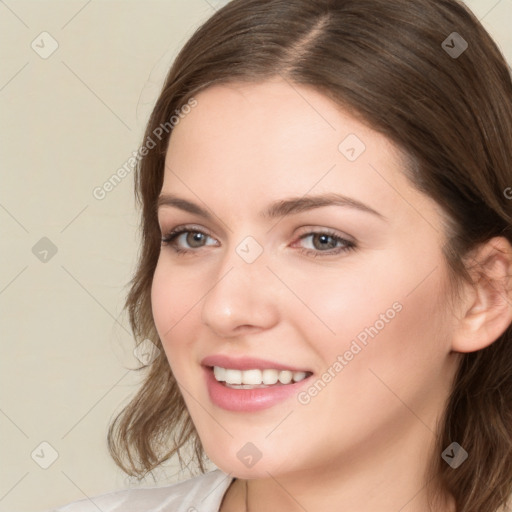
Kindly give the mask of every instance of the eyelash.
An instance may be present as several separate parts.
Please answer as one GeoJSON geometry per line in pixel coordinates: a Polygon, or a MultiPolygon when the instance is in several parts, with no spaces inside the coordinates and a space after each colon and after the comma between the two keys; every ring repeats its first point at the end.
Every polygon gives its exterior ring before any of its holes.
{"type": "MultiPolygon", "coordinates": [[[[299,249],[300,253],[313,257],[332,256],[351,251],[357,248],[355,243],[341,237],[329,229],[324,229],[324,230],[305,233],[299,237],[299,240],[315,235],[326,235],[330,237],[338,243],[343,243],[344,247],[340,247],[327,251],[323,251],[308,249],[299,249]]],[[[186,226],[172,230],[162,238],[161,242],[163,246],[170,245],[175,252],[180,255],[184,255],[195,252],[202,247],[194,249],[185,249],[177,247],[175,241],[181,234],[188,233],[199,233],[211,238],[209,234],[194,228],[186,226]]]]}

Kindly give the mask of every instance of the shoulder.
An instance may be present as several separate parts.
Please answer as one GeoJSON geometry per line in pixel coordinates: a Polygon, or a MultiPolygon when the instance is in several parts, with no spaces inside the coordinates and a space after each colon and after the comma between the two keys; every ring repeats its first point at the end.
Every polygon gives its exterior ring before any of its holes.
{"type": "Polygon", "coordinates": [[[74,502],[49,512],[96,512],[100,511],[105,512],[218,512],[223,496],[234,478],[217,469],[209,472],[175,484],[163,487],[141,488],[122,490],[74,502]]]}

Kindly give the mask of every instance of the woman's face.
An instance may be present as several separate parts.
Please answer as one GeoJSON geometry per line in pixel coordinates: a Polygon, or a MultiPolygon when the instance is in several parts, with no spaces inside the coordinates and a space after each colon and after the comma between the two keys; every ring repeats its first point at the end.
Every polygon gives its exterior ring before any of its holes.
{"type": "Polygon", "coordinates": [[[313,89],[276,80],[258,84],[213,86],[197,95],[197,106],[175,127],[170,140],[158,215],[163,238],[174,230],[188,229],[163,244],[153,280],[152,299],[154,319],[168,359],[207,454],[218,467],[243,479],[297,472],[353,469],[359,465],[374,465],[393,448],[397,465],[424,461],[458,361],[450,346],[454,323],[448,308],[448,272],[442,253],[444,238],[441,211],[431,199],[414,189],[403,174],[404,164],[394,146],[383,136],[364,125],[313,89]],[[279,382],[236,389],[242,377],[246,383],[279,382]],[[216,381],[212,365],[229,369],[215,372],[232,384],[216,381]]]}

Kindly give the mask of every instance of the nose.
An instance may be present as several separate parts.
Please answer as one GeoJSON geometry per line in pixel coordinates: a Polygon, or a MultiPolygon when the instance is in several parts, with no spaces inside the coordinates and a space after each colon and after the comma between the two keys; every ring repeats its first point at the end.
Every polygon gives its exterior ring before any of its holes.
{"type": "Polygon", "coordinates": [[[238,336],[251,332],[268,329],[276,325],[279,319],[279,281],[267,267],[263,255],[250,264],[245,261],[232,249],[223,260],[216,273],[210,289],[202,303],[201,320],[220,337],[226,338],[238,336]]]}

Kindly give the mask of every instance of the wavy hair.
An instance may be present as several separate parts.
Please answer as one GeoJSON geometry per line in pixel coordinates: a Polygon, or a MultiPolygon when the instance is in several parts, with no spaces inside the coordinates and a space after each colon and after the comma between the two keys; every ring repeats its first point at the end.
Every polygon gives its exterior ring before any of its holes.
{"type": "MultiPolygon", "coordinates": [[[[259,82],[279,76],[291,83],[313,87],[396,144],[411,161],[410,178],[415,186],[440,204],[449,225],[449,238],[443,250],[455,284],[470,279],[464,258],[473,248],[495,236],[504,236],[512,243],[512,202],[503,193],[512,183],[512,83],[509,69],[499,49],[474,15],[458,0],[233,0],[198,28],[175,59],[147,125],[145,140],[151,137],[156,145],[140,160],[135,173],[136,196],[142,209],[142,244],[138,265],[126,303],[136,341],[150,339],[161,347],[152,316],[150,296],[153,276],[159,255],[161,239],[155,205],[163,183],[165,155],[172,129],[166,130],[160,139],[154,132],[201,91],[213,84],[233,82],[259,82]],[[459,56],[449,50],[456,47],[454,31],[466,41],[469,47],[459,56]]],[[[510,327],[486,349],[463,355],[438,429],[437,446],[431,464],[432,475],[437,475],[445,491],[454,495],[458,512],[493,512],[505,504],[512,490],[512,331],[510,327]],[[469,451],[470,458],[455,471],[441,459],[440,453],[455,440],[469,451]]],[[[159,356],[147,369],[146,379],[134,398],[111,423],[108,436],[109,448],[117,464],[130,475],[141,477],[174,455],[191,445],[200,470],[205,472],[205,453],[162,349],[159,356]]]]}

